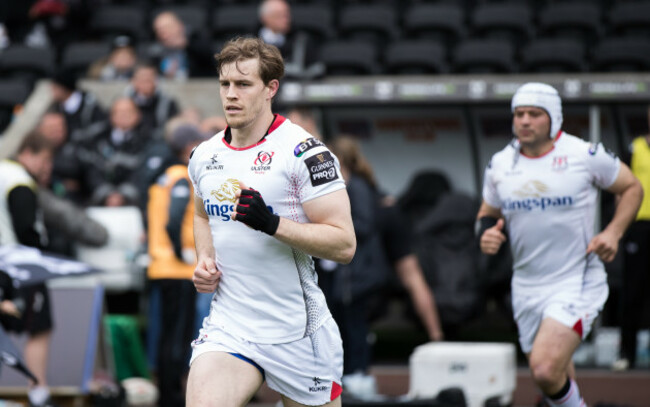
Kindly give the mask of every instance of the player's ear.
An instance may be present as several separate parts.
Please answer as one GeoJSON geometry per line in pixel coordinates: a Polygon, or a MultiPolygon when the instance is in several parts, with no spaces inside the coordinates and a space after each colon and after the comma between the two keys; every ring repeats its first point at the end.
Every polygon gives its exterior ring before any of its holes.
{"type": "Polygon", "coordinates": [[[276,95],[279,88],[279,82],[277,79],[273,79],[268,83],[267,87],[269,90],[269,98],[271,99],[276,95]]]}

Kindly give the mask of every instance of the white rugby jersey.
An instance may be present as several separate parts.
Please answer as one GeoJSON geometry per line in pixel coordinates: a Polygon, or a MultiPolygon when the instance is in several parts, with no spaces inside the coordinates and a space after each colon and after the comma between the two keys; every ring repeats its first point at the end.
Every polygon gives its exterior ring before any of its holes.
{"type": "Polygon", "coordinates": [[[500,209],[506,220],[506,225],[514,263],[513,286],[553,286],[562,285],[579,289],[588,265],[598,264],[598,272],[604,274],[604,267],[596,254],[585,255],[587,247],[594,234],[595,213],[599,188],[607,188],[612,185],[619,173],[620,161],[600,144],[595,145],[566,133],[560,133],[551,151],[540,157],[532,158],[520,153],[517,140],[493,156],[485,172],[483,192],[483,198],[487,204],[500,209]]]}
{"type": "Polygon", "coordinates": [[[210,320],[234,335],[256,343],[282,343],[296,340],[312,333],[330,316],[323,294],[319,287],[311,256],[293,248],[262,232],[251,229],[242,222],[232,221],[229,216],[234,212],[235,192],[240,188],[239,182],[260,192],[265,202],[275,214],[302,223],[308,222],[301,204],[313,199],[345,188],[338,161],[323,144],[300,127],[281,116],[276,115],[266,137],[256,144],[246,148],[236,148],[229,145],[225,138],[227,129],[199,145],[194,152],[189,164],[189,173],[195,192],[204,201],[204,208],[209,218],[218,269],[223,273],[211,307],[210,320]]]}

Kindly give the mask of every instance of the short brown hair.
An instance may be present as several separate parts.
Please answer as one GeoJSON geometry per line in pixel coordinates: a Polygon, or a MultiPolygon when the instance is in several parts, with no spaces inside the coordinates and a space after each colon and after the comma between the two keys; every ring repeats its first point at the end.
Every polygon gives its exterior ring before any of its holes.
{"type": "Polygon", "coordinates": [[[37,154],[44,150],[48,150],[53,152],[55,150],[55,146],[53,142],[42,134],[39,130],[33,130],[24,137],[22,141],[18,150],[18,154],[28,150],[33,153],[37,154]]]}
{"type": "Polygon", "coordinates": [[[259,75],[265,85],[275,79],[280,80],[284,74],[284,61],[278,48],[265,42],[259,38],[243,37],[237,37],[227,42],[219,53],[215,55],[217,72],[220,75],[223,65],[250,59],[259,59],[259,75]]]}

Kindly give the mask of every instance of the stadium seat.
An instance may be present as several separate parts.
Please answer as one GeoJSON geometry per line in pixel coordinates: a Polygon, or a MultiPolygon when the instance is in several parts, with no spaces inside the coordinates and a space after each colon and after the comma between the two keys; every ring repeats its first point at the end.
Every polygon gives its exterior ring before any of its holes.
{"type": "Polygon", "coordinates": [[[61,68],[73,70],[76,73],[83,77],[87,72],[90,65],[102,58],[108,56],[111,51],[111,44],[104,42],[75,42],[67,45],[63,51],[61,59],[61,68]]]}
{"type": "Polygon", "coordinates": [[[532,27],[534,26],[532,16],[533,16],[531,8],[524,2],[496,2],[479,4],[474,10],[470,16],[470,24],[472,31],[472,36],[478,38],[488,38],[505,39],[509,41],[516,47],[520,47],[532,37],[534,33],[532,27]]]}
{"type": "Polygon", "coordinates": [[[214,39],[225,41],[237,36],[257,36],[256,30],[259,24],[258,20],[257,7],[252,4],[222,4],[214,10],[212,18],[212,34],[214,39]]]}
{"type": "Polygon", "coordinates": [[[546,73],[553,72],[557,73],[566,72],[585,72],[589,68],[586,59],[586,49],[581,41],[571,38],[549,38],[534,40],[525,45],[522,51],[522,55],[520,67],[520,72],[533,72],[546,73]]]}
{"type": "Polygon", "coordinates": [[[386,73],[393,74],[423,74],[446,73],[449,69],[446,60],[446,52],[445,47],[438,42],[431,40],[400,40],[390,44],[386,49],[384,57],[384,64],[386,73]]]}
{"type": "Polygon", "coordinates": [[[195,5],[175,5],[160,6],[152,11],[150,21],[152,22],[158,14],[165,11],[169,11],[177,15],[184,24],[192,30],[202,31],[208,29],[208,23],[207,21],[208,15],[203,8],[195,5]]]}
{"type": "Polygon", "coordinates": [[[50,76],[53,72],[55,65],[55,51],[50,48],[33,48],[22,45],[13,45],[0,52],[0,77],[24,78],[33,84],[35,80],[50,76]]]}
{"type": "Polygon", "coordinates": [[[142,212],[136,207],[130,206],[123,207],[90,207],[86,209],[86,213],[89,217],[103,225],[107,229],[109,237],[108,243],[101,247],[94,247],[78,244],[76,249],[77,253],[77,259],[90,265],[99,268],[102,272],[99,277],[108,291],[123,291],[141,287],[144,278],[141,267],[136,261],[136,256],[141,247],[141,239],[143,232],[142,212]]]}
{"type": "Polygon", "coordinates": [[[399,30],[396,11],[393,7],[381,4],[375,5],[363,5],[351,4],[341,9],[339,16],[338,33],[340,38],[350,40],[372,41],[377,46],[383,45],[397,38],[399,30]]]}
{"type": "Polygon", "coordinates": [[[403,26],[404,35],[408,38],[427,39],[443,41],[449,51],[460,40],[466,37],[467,33],[464,9],[457,4],[447,3],[440,4],[414,4],[405,11],[403,26]]]}
{"type": "Polygon", "coordinates": [[[564,2],[552,3],[541,10],[539,19],[538,30],[538,35],[545,37],[565,37],[578,38],[587,46],[591,46],[598,42],[602,34],[602,25],[601,10],[598,4],[591,2],[584,2],[564,2]]]}
{"type": "Polygon", "coordinates": [[[515,51],[514,47],[510,42],[505,40],[489,39],[485,40],[479,39],[470,39],[460,43],[453,51],[453,72],[458,73],[513,73],[517,71],[515,60],[515,51]]]}
{"type": "Polygon", "coordinates": [[[145,12],[141,7],[133,6],[113,6],[107,5],[97,8],[93,12],[88,25],[89,33],[96,40],[109,40],[120,35],[126,35],[137,41],[148,38],[149,28],[146,23],[145,12]]]}
{"type": "Polygon", "coordinates": [[[296,4],[291,7],[292,23],[292,28],[296,31],[306,32],[315,43],[319,44],[326,40],[333,38],[335,34],[334,29],[334,24],[333,13],[331,7],[325,4],[313,3],[315,4],[296,4]]]}
{"type": "Polygon", "coordinates": [[[642,72],[650,70],[650,43],[645,35],[640,37],[620,37],[604,38],[594,49],[592,55],[591,71],[596,72],[642,72]]]}
{"type": "Polygon", "coordinates": [[[331,41],[323,44],[320,50],[320,60],[326,65],[326,71],[328,75],[363,75],[376,74],[380,72],[377,48],[370,43],[359,41],[331,41]]]}
{"type": "Polygon", "coordinates": [[[608,26],[611,34],[618,35],[650,36],[650,1],[628,1],[618,3],[613,5],[609,13],[609,22],[608,26]]]}

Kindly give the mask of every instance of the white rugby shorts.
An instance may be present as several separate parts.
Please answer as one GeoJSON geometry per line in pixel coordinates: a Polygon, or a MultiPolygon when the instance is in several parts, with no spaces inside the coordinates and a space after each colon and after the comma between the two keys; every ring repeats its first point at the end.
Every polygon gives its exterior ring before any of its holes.
{"type": "Polygon", "coordinates": [[[318,330],[311,335],[293,342],[278,344],[258,344],[233,336],[217,326],[205,323],[197,339],[192,342],[192,353],[190,364],[203,353],[219,351],[238,354],[256,363],[264,372],[264,377],[269,387],[288,398],[304,405],[323,405],[335,399],[341,394],[341,388],[343,368],[343,350],[340,332],[333,318],[329,318],[318,330]]]}
{"type": "Polygon", "coordinates": [[[574,330],[584,340],[590,332],[594,321],[601,311],[608,297],[609,291],[605,272],[586,272],[580,289],[573,289],[570,284],[547,287],[522,288],[513,284],[512,293],[513,314],[518,328],[520,347],[525,354],[530,353],[540,325],[543,319],[549,317],[574,330]]]}

